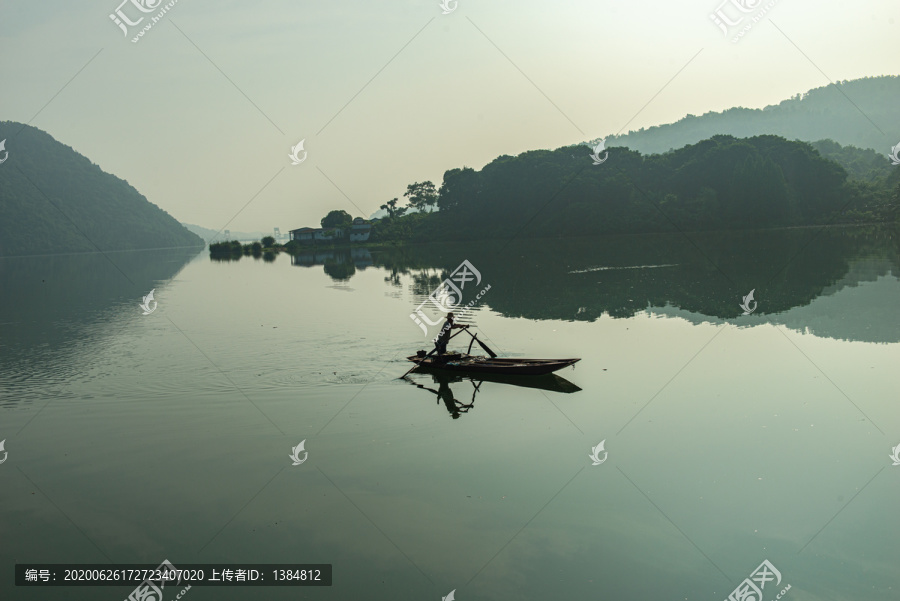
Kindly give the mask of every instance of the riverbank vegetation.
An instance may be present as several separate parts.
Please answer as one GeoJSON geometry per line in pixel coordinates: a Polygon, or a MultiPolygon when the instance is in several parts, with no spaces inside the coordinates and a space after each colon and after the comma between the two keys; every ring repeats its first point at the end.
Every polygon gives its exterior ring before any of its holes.
{"type": "Polygon", "coordinates": [[[373,242],[506,239],[603,234],[758,229],[831,224],[896,223],[900,201],[900,174],[883,155],[853,147],[843,147],[829,140],[811,144],[770,135],[742,139],[721,135],[662,154],[646,156],[624,147],[611,147],[603,163],[594,165],[588,146],[579,145],[499,157],[479,171],[466,167],[447,170],[435,200],[438,212],[397,213],[379,221],[372,230],[373,242]]]}
{"type": "MultiPolygon", "coordinates": [[[[591,159],[592,148],[582,145],[526,152],[516,156],[500,156],[479,171],[466,167],[447,170],[438,189],[431,181],[411,183],[406,190],[407,206],[399,206],[397,197],[381,205],[387,216],[372,221],[369,240],[352,243],[342,238],[316,241],[315,245],[293,241],[277,246],[271,236],[253,244],[229,242],[210,245],[210,254],[218,257],[263,256],[265,251],[297,253],[312,248],[338,248],[356,245],[389,246],[410,242],[493,240],[623,234],[762,229],[809,226],[899,223],[900,215],[900,172],[887,158],[874,152],[825,140],[813,144],[766,135],[743,139],[721,135],[673,151],[646,156],[624,147],[611,147],[599,154],[600,164],[591,159]]],[[[346,227],[352,220],[348,212],[333,210],[321,220],[323,228],[346,227]]]]}

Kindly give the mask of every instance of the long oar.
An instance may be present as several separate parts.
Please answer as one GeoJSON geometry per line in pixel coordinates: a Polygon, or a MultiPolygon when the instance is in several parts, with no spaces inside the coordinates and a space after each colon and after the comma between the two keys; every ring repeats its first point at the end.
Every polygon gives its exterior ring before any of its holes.
{"type": "MultiPolygon", "coordinates": [[[[491,358],[496,358],[498,355],[484,344],[481,340],[478,339],[476,334],[473,334],[467,330],[466,331],[473,337],[473,341],[478,343],[484,351],[488,353],[491,358]]],[[[469,347],[471,350],[471,342],[469,347]]]]}
{"type": "MultiPolygon", "coordinates": [[[[406,377],[410,373],[418,367],[419,367],[419,363],[417,363],[404,374],[397,379],[402,379],[406,377]]],[[[467,331],[468,326],[464,326],[461,331],[454,334],[449,337],[448,341],[454,337],[458,335],[463,331],[467,331]]],[[[426,359],[438,350],[436,346],[435,348],[427,354],[422,360],[426,359]]]]}

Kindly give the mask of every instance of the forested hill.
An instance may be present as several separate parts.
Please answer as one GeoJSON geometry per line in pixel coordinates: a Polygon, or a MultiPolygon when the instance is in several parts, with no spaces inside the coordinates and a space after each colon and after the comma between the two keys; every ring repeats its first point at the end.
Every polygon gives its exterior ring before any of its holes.
{"type": "MultiPolygon", "coordinates": [[[[515,157],[502,155],[477,172],[469,167],[446,171],[438,200],[439,212],[414,221],[412,238],[443,239],[501,239],[513,236],[531,237],[696,230],[762,228],[833,223],[890,222],[897,220],[900,171],[894,169],[869,181],[850,177],[842,165],[821,155],[811,144],[769,135],[743,139],[721,135],[665,154],[644,156],[628,148],[609,148],[607,161],[594,166],[584,145],[527,152],[515,157]]],[[[867,152],[833,146],[832,153],[842,158],[860,154],[865,165],[867,152]]]]}
{"type": "Polygon", "coordinates": [[[203,240],[183,227],[176,219],[149,201],[125,181],[103,171],[88,159],[43,131],[31,126],[6,121],[0,123],[0,140],[5,140],[5,152],[0,151],[0,159],[7,158],[0,166],[0,256],[69,252],[125,250],[173,247],[204,246],[203,240]]]}
{"type": "Polygon", "coordinates": [[[775,134],[792,140],[796,139],[807,141],[830,139],[841,144],[873,149],[884,155],[888,154],[892,146],[900,142],[900,76],[880,76],[841,82],[814,89],[763,109],[732,108],[719,113],[710,112],[700,116],[689,115],[674,123],[651,127],[606,138],[606,146],[625,146],[645,154],[664,152],[703,140],[718,134],[728,134],[737,137],[749,137],[765,134],[775,134]]]}

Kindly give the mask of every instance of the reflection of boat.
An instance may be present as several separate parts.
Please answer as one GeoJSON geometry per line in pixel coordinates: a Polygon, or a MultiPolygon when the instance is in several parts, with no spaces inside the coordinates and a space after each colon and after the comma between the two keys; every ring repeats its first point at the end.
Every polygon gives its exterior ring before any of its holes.
{"type": "Polygon", "coordinates": [[[548,374],[532,376],[525,378],[484,373],[470,376],[463,374],[451,374],[438,370],[427,370],[423,368],[423,371],[429,371],[434,382],[439,384],[443,382],[454,383],[469,380],[479,386],[484,381],[543,390],[561,393],[572,393],[582,391],[580,387],[568,380],[555,374],[548,374]]]}
{"type": "Polygon", "coordinates": [[[502,376],[487,374],[472,375],[458,374],[451,374],[441,370],[429,372],[438,389],[431,388],[418,383],[406,376],[402,378],[419,388],[426,390],[436,395],[438,404],[442,401],[453,419],[458,419],[462,413],[468,413],[474,406],[475,397],[480,390],[481,385],[486,381],[564,393],[578,392],[582,389],[565,379],[553,374],[530,376],[526,378],[502,376]],[[449,385],[465,381],[469,381],[473,387],[470,403],[464,403],[455,397],[449,385]]]}
{"type": "Polygon", "coordinates": [[[527,359],[474,356],[464,353],[447,353],[440,357],[428,356],[422,350],[417,355],[406,358],[416,364],[418,370],[437,370],[480,375],[485,374],[508,376],[534,376],[545,375],[578,362],[581,358],[559,359],[527,359]]]}

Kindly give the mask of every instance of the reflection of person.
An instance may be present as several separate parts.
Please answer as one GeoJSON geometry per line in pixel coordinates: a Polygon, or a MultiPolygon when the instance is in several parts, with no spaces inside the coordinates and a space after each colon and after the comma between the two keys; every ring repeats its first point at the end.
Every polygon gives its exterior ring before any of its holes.
{"type": "Polygon", "coordinates": [[[458,419],[461,412],[467,412],[472,407],[473,403],[468,405],[456,400],[450,388],[447,380],[441,380],[437,394],[438,398],[444,402],[445,406],[453,419],[458,419]]]}
{"type": "Polygon", "coordinates": [[[440,356],[446,353],[448,342],[450,338],[450,331],[453,329],[458,329],[466,326],[460,325],[454,325],[454,314],[450,312],[446,315],[446,320],[441,330],[435,340],[435,344],[437,355],[440,356]]]}
{"type": "MultiPolygon", "coordinates": [[[[434,393],[437,397],[437,402],[443,401],[447,410],[451,415],[453,419],[458,419],[461,413],[468,412],[474,405],[474,395],[471,403],[467,404],[463,403],[455,398],[449,385],[450,378],[441,378],[435,377],[435,381],[439,382],[439,388],[438,390],[418,384],[416,386],[434,393]]],[[[476,393],[478,389],[476,385],[476,393]]]]}

